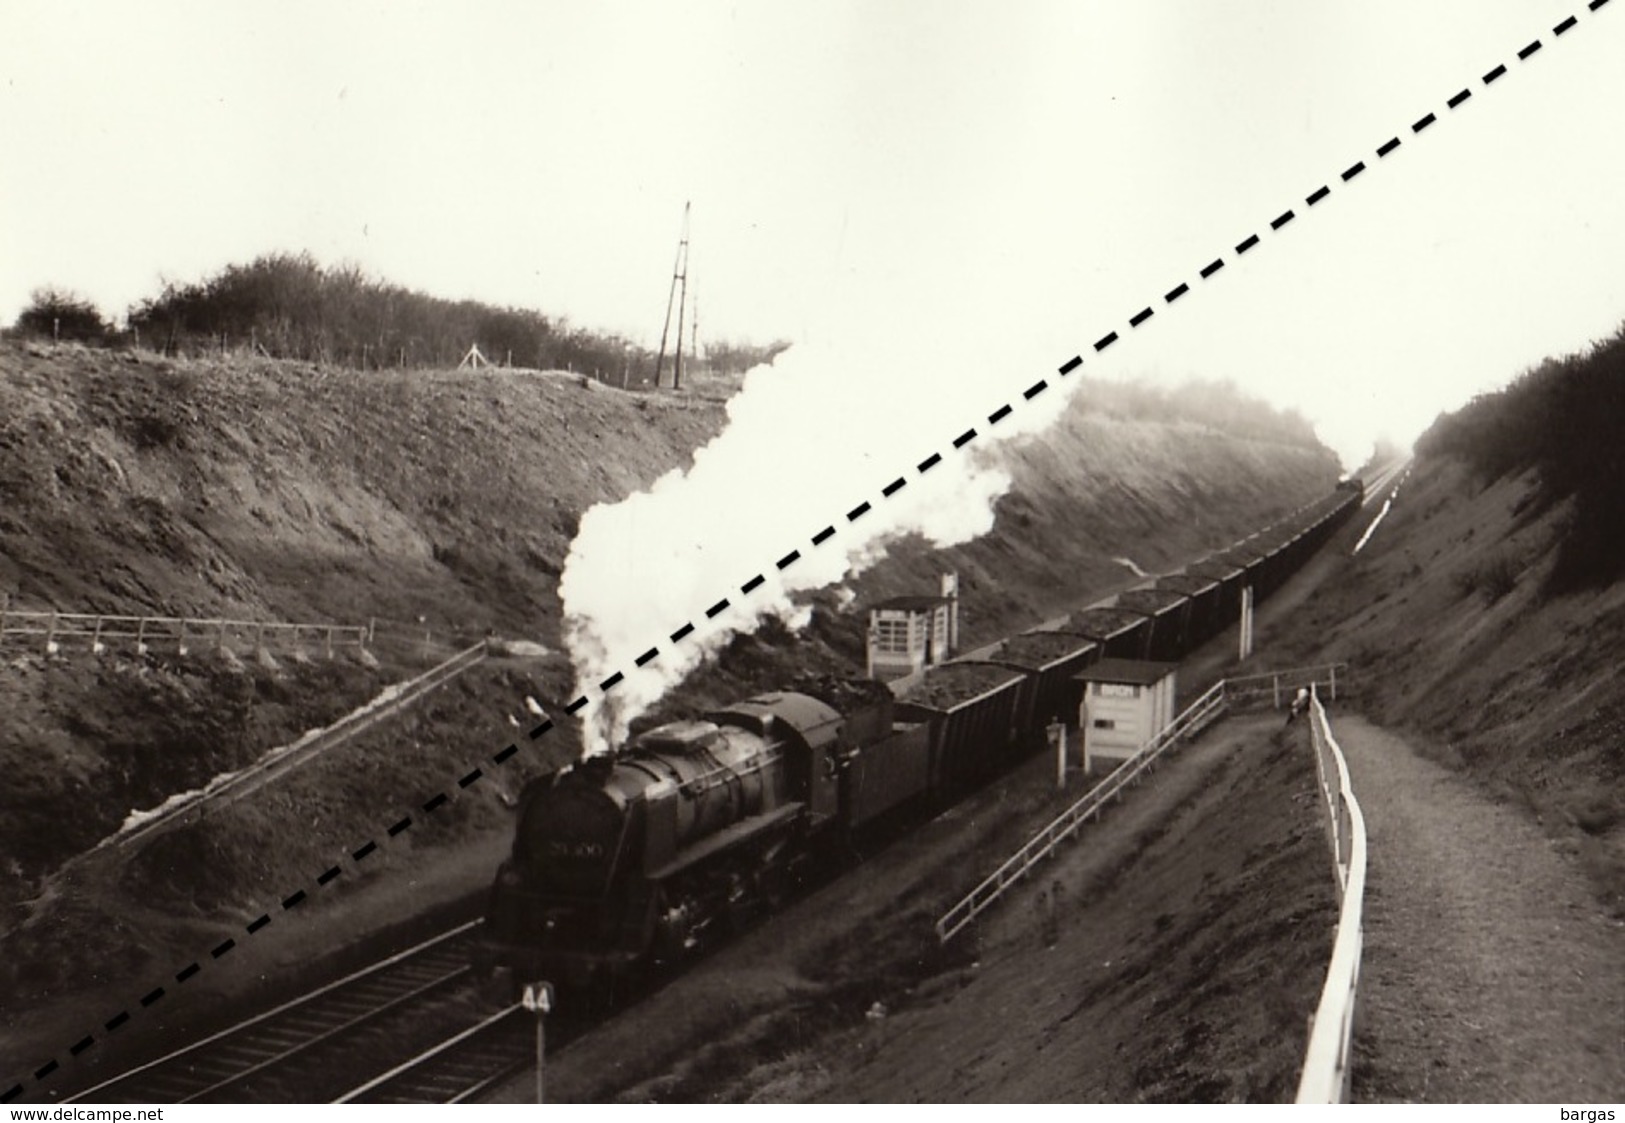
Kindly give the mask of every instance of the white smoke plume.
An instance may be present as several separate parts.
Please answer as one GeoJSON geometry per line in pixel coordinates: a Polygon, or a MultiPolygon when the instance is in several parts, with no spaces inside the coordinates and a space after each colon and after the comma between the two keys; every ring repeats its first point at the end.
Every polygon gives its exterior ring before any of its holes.
{"type": "Polygon", "coordinates": [[[992,529],[994,502],[1010,484],[991,452],[992,440],[1041,426],[1063,405],[1059,385],[1042,405],[1025,407],[957,452],[951,440],[971,424],[1031,381],[957,355],[947,348],[890,355],[864,332],[861,349],[797,344],[770,365],[754,369],[730,404],[726,430],[697,453],[689,470],[667,473],[647,491],[589,509],[572,544],[560,583],[567,640],[581,694],[593,701],[584,715],[584,753],[620,746],[632,721],[735,634],[751,633],[770,616],[801,627],[811,615],[790,594],[838,583],[881,558],[889,541],[913,531],[942,546],[969,540],[992,529]],[[914,466],[935,451],[943,462],[921,476],[914,466]],[[909,483],[885,500],[880,490],[901,475],[909,483]],[[845,512],[864,500],[873,508],[853,523],[845,512]],[[828,524],[836,535],[815,548],[809,539],[828,524]],[[802,558],[781,572],[774,562],[796,549],[802,558]],[[725,597],[731,605],[712,620],[705,611],[725,597]],[[659,657],[638,669],[635,659],[656,646],[659,657]],[[668,637],[687,623],[695,631],[676,644],[668,637]],[[765,583],[744,595],[740,586],[759,574],[765,583]],[[626,677],[606,692],[600,685],[617,671],[626,677]]]}

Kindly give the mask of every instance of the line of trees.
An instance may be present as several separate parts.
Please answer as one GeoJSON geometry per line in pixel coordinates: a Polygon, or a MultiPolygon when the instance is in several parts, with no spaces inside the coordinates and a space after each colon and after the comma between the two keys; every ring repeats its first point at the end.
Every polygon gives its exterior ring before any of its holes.
{"type": "Polygon", "coordinates": [[[1560,549],[1548,588],[1552,593],[1611,582],[1625,573],[1625,440],[1625,331],[1624,327],[1587,352],[1546,361],[1519,376],[1501,390],[1477,396],[1457,411],[1440,416],[1415,445],[1419,454],[1455,456],[1470,466],[1484,485],[1531,468],[1539,469],[1540,491],[1529,512],[1534,515],[1571,496],[1575,498],[1575,515],[1560,549]]]}
{"type": "MultiPolygon", "coordinates": [[[[532,310],[435,297],[369,277],[356,265],[322,266],[309,253],[264,255],[245,265],[229,265],[211,277],[191,283],[166,282],[161,292],[128,310],[126,331],[116,333],[92,303],[57,287],[39,289],[14,325],[13,334],[105,345],[132,342],[171,354],[201,354],[227,349],[250,349],[269,356],[360,368],[455,366],[475,344],[491,362],[546,369],[570,369],[618,383],[652,376],[656,356],[620,336],[576,328],[532,310]]],[[[732,375],[769,359],[787,346],[722,343],[709,346],[702,369],[732,375]]]]}
{"type": "Polygon", "coordinates": [[[1208,426],[1233,435],[1310,448],[1320,446],[1312,423],[1295,409],[1278,409],[1242,391],[1233,381],[1195,379],[1172,389],[1149,383],[1090,381],[1089,389],[1079,397],[1085,409],[1130,419],[1169,423],[1182,421],[1208,426]]]}

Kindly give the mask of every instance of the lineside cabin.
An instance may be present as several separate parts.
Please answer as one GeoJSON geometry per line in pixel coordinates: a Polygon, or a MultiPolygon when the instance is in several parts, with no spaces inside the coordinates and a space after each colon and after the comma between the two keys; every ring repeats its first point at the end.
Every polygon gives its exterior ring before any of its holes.
{"type": "Polygon", "coordinates": [[[949,660],[957,649],[958,615],[957,575],[943,574],[941,594],[936,596],[901,596],[892,598],[871,609],[867,645],[867,676],[882,682],[904,677],[949,660]]]}
{"type": "Polygon", "coordinates": [[[1101,660],[1073,677],[1083,685],[1079,721],[1083,736],[1083,760],[1085,773],[1105,773],[1116,767],[1169,725],[1175,716],[1175,688],[1177,664],[1109,658],[1101,660]]]}

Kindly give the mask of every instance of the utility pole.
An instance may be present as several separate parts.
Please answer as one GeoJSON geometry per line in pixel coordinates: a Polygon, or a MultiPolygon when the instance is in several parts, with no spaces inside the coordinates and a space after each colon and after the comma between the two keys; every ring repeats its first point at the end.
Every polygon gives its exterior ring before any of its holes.
{"type": "Polygon", "coordinates": [[[659,389],[668,334],[670,329],[673,303],[677,302],[677,339],[674,366],[674,390],[681,388],[681,359],[684,306],[686,302],[687,262],[688,258],[690,202],[685,202],[682,228],[671,285],[668,296],[668,307],[663,328],[655,375],[655,388],[659,389]]]}

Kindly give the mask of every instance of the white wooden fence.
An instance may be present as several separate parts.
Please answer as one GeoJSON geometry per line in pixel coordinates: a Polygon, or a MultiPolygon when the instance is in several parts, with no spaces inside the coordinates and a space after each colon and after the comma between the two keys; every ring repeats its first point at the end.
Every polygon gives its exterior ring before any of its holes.
{"type": "Polygon", "coordinates": [[[1352,1038],[1363,944],[1363,900],[1367,855],[1366,828],[1341,749],[1334,738],[1317,690],[1311,699],[1311,727],[1320,785],[1326,801],[1328,829],[1341,905],[1340,916],[1323,992],[1312,1020],[1304,1064],[1296,1096],[1296,1103],[1338,1103],[1346,1101],[1349,1091],[1352,1038]]]}

